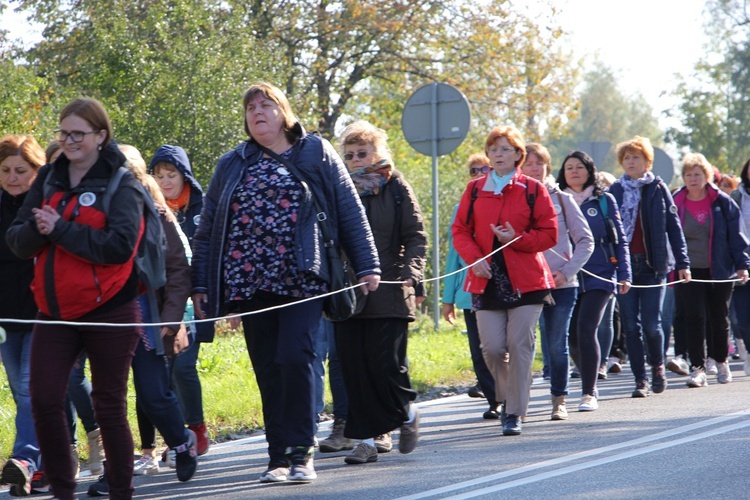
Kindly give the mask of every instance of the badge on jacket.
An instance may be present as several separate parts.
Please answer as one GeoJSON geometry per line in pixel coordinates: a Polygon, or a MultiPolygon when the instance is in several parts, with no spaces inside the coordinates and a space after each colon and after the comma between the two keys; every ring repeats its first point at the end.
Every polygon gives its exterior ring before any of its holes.
{"type": "Polygon", "coordinates": [[[82,206],[87,207],[91,206],[95,203],[96,199],[96,195],[91,192],[83,192],[79,197],[79,204],[82,206]]]}

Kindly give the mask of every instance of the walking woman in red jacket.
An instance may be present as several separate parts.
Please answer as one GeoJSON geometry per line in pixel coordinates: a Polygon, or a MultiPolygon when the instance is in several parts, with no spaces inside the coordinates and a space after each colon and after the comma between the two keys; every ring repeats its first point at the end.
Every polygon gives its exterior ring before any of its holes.
{"type": "Polygon", "coordinates": [[[484,358],[495,380],[497,401],[504,401],[503,435],[521,435],[521,421],[528,409],[536,325],[544,304],[552,303],[550,289],[554,288],[554,280],[542,252],[555,246],[558,236],[557,217],[547,189],[539,182],[522,174],[520,168],[526,157],[525,143],[518,129],[506,126],[492,128],[485,142],[485,151],[491,162],[492,169],[487,176],[471,181],[463,195],[452,228],[455,248],[466,262],[475,264],[467,275],[465,290],[472,293],[472,306],[476,314],[484,358]],[[513,241],[510,245],[487,259],[487,254],[513,241]]]}
{"type": "Polygon", "coordinates": [[[137,299],[138,280],[133,261],[144,227],[144,199],[132,174],[126,173],[106,210],[102,198],[112,176],[126,160],[112,141],[112,125],[102,104],[93,99],[75,99],[62,110],[56,136],[64,151],[53,163],[42,167],[6,237],[10,247],[19,258],[37,258],[32,288],[39,312],[38,319],[76,321],[77,325],[39,323],[34,326],[31,347],[30,391],[36,431],[50,484],[56,498],[67,500],[74,498],[76,486],[73,460],[70,451],[71,440],[64,407],[69,375],[82,350],[88,353],[92,378],[92,398],[107,458],[107,474],[111,500],[132,498],[133,441],[127,418],[127,379],[139,334],[135,327],[102,327],[86,323],[137,323],[140,317],[137,299]]]}

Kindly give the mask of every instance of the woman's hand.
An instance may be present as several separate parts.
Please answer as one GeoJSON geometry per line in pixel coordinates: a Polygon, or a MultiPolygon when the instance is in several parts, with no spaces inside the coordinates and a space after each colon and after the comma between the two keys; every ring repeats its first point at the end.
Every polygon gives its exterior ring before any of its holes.
{"type": "Polygon", "coordinates": [[[193,301],[195,315],[200,319],[206,319],[205,313],[203,309],[203,305],[207,304],[207,300],[208,296],[204,293],[196,293],[192,295],[192,303],[193,301]]]}
{"type": "Polygon", "coordinates": [[[189,346],[189,339],[187,333],[187,329],[185,324],[181,324],[175,336],[174,349],[176,355],[186,350],[189,346]]]}
{"type": "Polygon", "coordinates": [[[441,309],[442,315],[447,322],[451,325],[454,325],[456,318],[455,308],[454,304],[443,303],[441,309]]]}
{"type": "Polygon", "coordinates": [[[514,229],[508,221],[504,225],[498,226],[493,225],[495,224],[490,224],[491,229],[499,241],[503,244],[507,243],[514,239],[516,235],[516,233],[514,229]]]}
{"type": "Polygon", "coordinates": [[[628,291],[631,287],[631,283],[626,280],[623,280],[618,282],[618,292],[621,296],[622,295],[628,292],[628,291]]]}
{"type": "Polygon", "coordinates": [[[476,276],[487,279],[491,278],[491,268],[489,263],[485,259],[477,262],[471,267],[472,271],[476,276]]]}
{"type": "Polygon", "coordinates": [[[679,279],[685,281],[683,282],[688,283],[691,279],[691,273],[690,269],[683,269],[678,271],[678,275],[679,279]]]}
{"type": "Polygon", "coordinates": [[[748,279],[748,270],[744,269],[742,269],[737,271],[737,277],[741,279],[741,283],[743,284],[747,283],[748,279]]]}
{"type": "Polygon", "coordinates": [[[32,209],[35,219],[38,231],[43,235],[49,235],[53,230],[56,222],[60,217],[59,213],[49,205],[44,205],[41,209],[35,208],[32,209]]]}
{"type": "Polygon", "coordinates": [[[567,278],[562,272],[558,271],[554,271],[552,274],[555,286],[559,288],[560,287],[566,284],[567,284],[568,280],[567,278]]]}
{"type": "Polygon", "coordinates": [[[226,320],[228,323],[231,330],[236,331],[241,323],[241,318],[242,318],[239,314],[235,313],[234,314],[230,314],[226,316],[226,320]]]}
{"type": "Polygon", "coordinates": [[[358,281],[358,283],[363,283],[367,286],[362,287],[364,295],[367,295],[370,291],[374,291],[378,288],[380,280],[380,275],[376,274],[366,275],[361,277],[358,281]]]}

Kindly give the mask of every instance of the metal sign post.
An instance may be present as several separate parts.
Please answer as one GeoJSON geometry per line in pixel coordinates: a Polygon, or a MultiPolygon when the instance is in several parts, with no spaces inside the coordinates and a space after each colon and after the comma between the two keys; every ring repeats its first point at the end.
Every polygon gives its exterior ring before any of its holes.
{"type": "MultiPolygon", "coordinates": [[[[463,141],[468,133],[471,117],[468,99],[456,88],[448,84],[432,82],[417,89],[407,101],[402,117],[402,129],[407,142],[418,152],[432,157],[432,241],[433,275],[440,276],[439,243],[440,239],[439,214],[439,195],[438,157],[454,151],[463,141]]],[[[438,328],[440,316],[440,285],[438,279],[433,284],[433,298],[434,302],[433,313],[435,328],[438,328]]]]}

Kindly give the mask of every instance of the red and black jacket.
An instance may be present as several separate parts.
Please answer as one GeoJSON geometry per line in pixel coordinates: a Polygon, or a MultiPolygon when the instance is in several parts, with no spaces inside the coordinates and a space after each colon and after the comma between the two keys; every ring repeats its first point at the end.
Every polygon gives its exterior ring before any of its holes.
{"type": "Polygon", "coordinates": [[[69,186],[69,161],[62,154],[55,163],[42,167],[6,237],[9,247],[21,258],[36,258],[35,272],[32,288],[37,305],[42,313],[52,318],[68,320],[79,318],[95,310],[109,309],[133,299],[138,295],[137,279],[133,270],[133,258],[143,232],[143,200],[136,187],[137,180],[131,173],[123,177],[120,187],[111,199],[109,213],[103,213],[102,199],[110,178],[126,160],[113,143],[101,151],[99,158],[74,189],[69,186]],[[32,209],[41,207],[46,204],[57,210],[61,215],[50,235],[43,235],[38,232],[32,209]],[[45,187],[48,173],[51,177],[45,187]]]}

